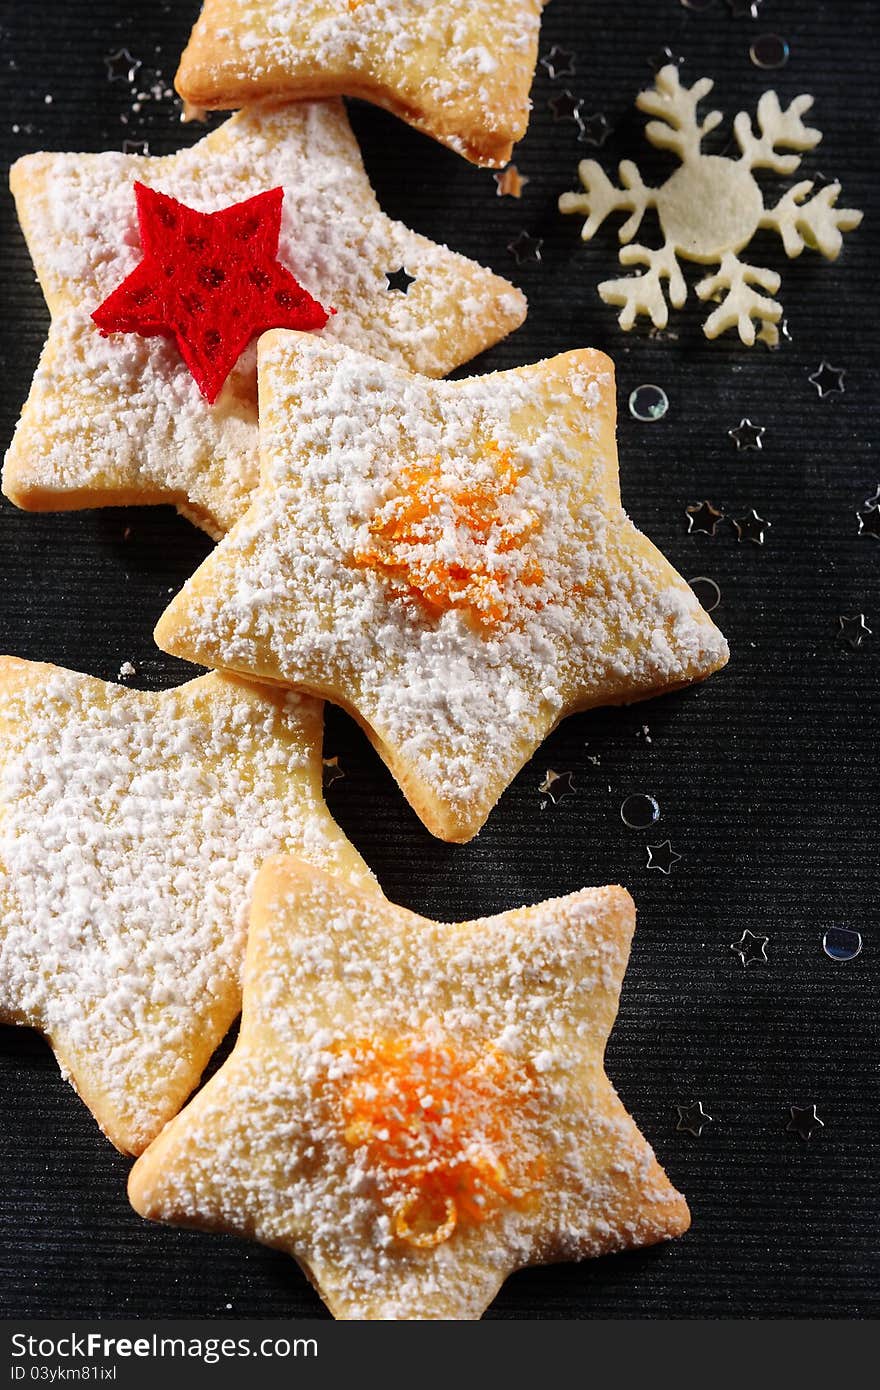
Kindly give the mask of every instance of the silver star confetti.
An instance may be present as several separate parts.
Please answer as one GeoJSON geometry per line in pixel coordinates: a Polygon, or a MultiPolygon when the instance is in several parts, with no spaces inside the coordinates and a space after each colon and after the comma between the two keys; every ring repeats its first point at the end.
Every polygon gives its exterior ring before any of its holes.
{"type": "Polygon", "coordinates": [[[669,839],[655,846],[647,845],[647,862],[646,867],[650,869],[656,869],[665,875],[669,874],[674,864],[683,858],[680,854],[673,850],[669,839]]]}
{"type": "Polygon", "coordinates": [[[540,64],[545,70],[551,79],[575,76],[574,54],[555,44],[548,53],[540,59],[540,64]]]}
{"type": "Polygon", "coordinates": [[[738,942],[730,943],[730,949],[739,956],[741,964],[744,968],[752,964],[768,964],[767,949],[769,937],[757,935],[746,928],[738,942]]]}
{"type": "Polygon", "coordinates": [[[698,1139],[701,1135],[702,1131],[706,1125],[714,1122],[714,1118],[704,1110],[702,1102],[698,1100],[688,1105],[675,1105],[678,1113],[677,1131],[689,1133],[698,1139]]]}
{"type": "Polygon", "coordinates": [[[824,1122],[818,1117],[816,1104],[814,1103],[806,1107],[790,1106],[790,1120],[786,1127],[786,1132],[796,1133],[802,1141],[808,1142],[818,1130],[825,1127],[824,1122]]]}
{"type": "Polygon", "coordinates": [[[565,89],[560,93],[550,98],[547,104],[553,116],[554,122],[573,121],[580,124],[582,102],[574,97],[569,89],[565,89]]]}
{"type": "Polygon", "coordinates": [[[520,173],[515,164],[510,164],[503,169],[493,171],[493,177],[496,183],[496,193],[498,197],[509,196],[519,199],[522,195],[522,191],[530,181],[529,177],[520,173]]]}
{"type": "Polygon", "coordinates": [[[691,504],[686,507],[685,514],[688,520],[688,534],[705,534],[711,537],[715,536],[718,522],[724,519],[724,513],[716,508],[708,500],[698,504],[691,504]]]}
{"type": "Polygon", "coordinates": [[[609,137],[612,127],[604,113],[598,112],[588,116],[578,114],[576,118],[579,128],[578,141],[598,148],[603,146],[609,137]]]}
{"type": "Polygon", "coordinates": [[[531,261],[540,262],[542,258],[541,251],[544,239],[531,236],[523,229],[512,242],[508,243],[507,250],[515,259],[517,264],[521,265],[531,261]]]}
{"type": "Polygon", "coordinates": [[[866,637],[872,635],[872,630],[867,626],[864,615],[860,613],[855,615],[842,615],[838,617],[839,630],[836,639],[845,641],[853,650],[859,650],[863,645],[866,637]]]}
{"type": "Polygon", "coordinates": [[[808,376],[808,381],[816,387],[820,399],[824,399],[830,395],[837,394],[843,394],[845,390],[844,381],[847,370],[833,366],[824,359],[818,368],[808,376]]]}
{"type": "Polygon", "coordinates": [[[548,796],[551,802],[556,806],[568,796],[573,795],[576,789],[573,780],[573,775],[570,771],[559,773],[549,768],[538,787],[538,791],[548,796]]]}
{"type": "Polygon", "coordinates": [[[771,522],[762,519],[753,508],[744,516],[733,520],[733,524],[737,532],[738,543],[747,540],[757,545],[764,545],[765,531],[771,528],[771,522]]]}
{"type": "Polygon", "coordinates": [[[125,82],[133,85],[136,76],[142,66],[142,62],[134,57],[124,48],[115,53],[108,55],[104,59],[110,82],[125,82]]]}
{"type": "Polygon", "coordinates": [[[754,449],[759,450],[763,448],[763,437],[766,431],[765,427],[754,424],[750,419],[745,418],[740,421],[739,425],[728,430],[728,435],[735,443],[738,450],[754,449]]]}

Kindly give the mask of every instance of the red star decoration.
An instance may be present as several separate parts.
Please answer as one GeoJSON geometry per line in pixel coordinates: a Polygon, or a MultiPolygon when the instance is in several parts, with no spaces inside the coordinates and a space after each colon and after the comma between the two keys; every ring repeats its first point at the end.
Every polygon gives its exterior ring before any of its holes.
{"type": "Polygon", "coordinates": [[[143,256],[139,265],[91,315],[102,334],[136,332],[146,337],[159,335],[173,337],[203,396],[212,405],[246,345],[257,335],[272,328],[314,329],[323,327],[330,315],[277,260],[283,190],[279,187],[214,213],[199,213],[170,196],[134,182],[143,256]]]}

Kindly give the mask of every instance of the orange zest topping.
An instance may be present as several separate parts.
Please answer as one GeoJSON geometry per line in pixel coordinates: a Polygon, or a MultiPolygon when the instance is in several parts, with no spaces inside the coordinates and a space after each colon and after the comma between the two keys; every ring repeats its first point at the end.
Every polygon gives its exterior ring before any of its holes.
{"type": "Polygon", "coordinates": [[[416,600],[435,619],[453,608],[462,611],[476,624],[491,628],[507,619],[513,607],[522,601],[521,589],[540,585],[545,575],[536,555],[528,553],[527,543],[538,529],[539,519],[532,509],[504,504],[513,497],[526,472],[516,467],[510,452],[491,441],[484,452],[485,476],[449,488],[444,482],[440,457],[428,465],[414,465],[403,472],[399,493],[382,507],[369,526],[373,542],[353,556],[354,565],[379,572],[400,595],[416,600]],[[515,599],[511,592],[515,584],[520,591],[515,599]]]}
{"type": "Polygon", "coordinates": [[[521,1209],[534,1199],[534,1186],[545,1170],[541,1156],[530,1157],[523,1112],[533,1078],[493,1047],[480,1053],[464,1051],[450,1042],[434,1043],[410,1034],[393,1037],[358,1040],[336,1050],[352,1063],[342,1084],[343,1138],[350,1147],[361,1150],[382,1197],[392,1210],[392,1231],[396,1238],[414,1247],[428,1250],[448,1240],[461,1222],[483,1223],[507,1203],[521,1209]]]}
{"type": "Polygon", "coordinates": [[[458,1213],[456,1201],[451,1197],[445,1197],[443,1204],[442,1219],[437,1219],[434,1204],[430,1198],[426,1199],[416,1192],[405,1198],[396,1209],[393,1216],[392,1227],[395,1236],[406,1243],[421,1249],[433,1248],[443,1243],[451,1237],[458,1223],[458,1213]]]}

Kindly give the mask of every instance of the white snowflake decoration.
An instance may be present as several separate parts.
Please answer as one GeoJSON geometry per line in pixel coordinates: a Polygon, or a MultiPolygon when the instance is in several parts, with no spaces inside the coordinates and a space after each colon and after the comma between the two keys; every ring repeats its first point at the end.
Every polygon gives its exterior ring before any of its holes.
{"type": "Polygon", "coordinates": [[[831,182],[812,196],[813,182],[799,181],[769,209],[753,171],[764,167],[782,175],[792,175],[801,163],[800,156],[779,154],[777,149],[812,150],[822,138],[819,130],[804,125],[801,116],[814,104],[811,95],[798,95],[784,111],[774,90],[763,93],[757,106],[758,137],[747,112],[740,112],[733,122],[740,158],[701,154],[701,139],[720,123],[723,114],[714,110],[700,123],[696,107],[715,85],[704,77],[689,88],[681,86],[677,66],[669,64],[657,73],[654,87],[639,94],[636,107],[654,117],[644,132],[654,146],[674,150],[681,164],[659,189],[645,186],[635,163],[626,159],[618,166],[622,189],[614,187],[596,160],[581,160],[578,171],[585,193],[564,193],[559,200],[560,212],[587,214],[581,237],[590,241],[608,215],[618,210],[631,213],[619,230],[621,265],[646,265],[645,272],[599,284],[599,294],[606,303],[622,306],[619,322],[624,331],[632,327],[638,315],[648,315],[658,329],[667,325],[668,313],[663,280],[670,305],[680,310],[688,295],[678,258],[719,267],[695,286],[698,298],[719,303],[703,324],[710,339],[736,326],[744,344],[754,345],[758,322],[762,340],[772,347],[778,343],[782,305],[772,297],[782,282],[775,271],[750,265],[737,258],[760,228],[776,229],[789,258],[799,255],[806,245],[835,260],[842,246],[842,233],[860,225],[862,212],[835,207],[841,184],[831,182]],[[665,241],[656,250],[632,241],[647,209],[654,207],[665,241]]]}

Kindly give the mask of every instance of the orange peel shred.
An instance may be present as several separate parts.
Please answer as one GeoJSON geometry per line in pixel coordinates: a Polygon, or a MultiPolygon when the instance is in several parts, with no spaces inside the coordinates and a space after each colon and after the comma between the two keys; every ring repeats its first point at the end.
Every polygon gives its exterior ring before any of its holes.
{"type": "Polygon", "coordinates": [[[514,582],[528,589],[541,584],[545,573],[536,556],[525,553],[517,565],[499,563],[498,557],[524,551],[539,525],[538,516],[528,508],[505,515],[501,502],[514,494],[526,471],[517,468],[510,452],[491,440],[483,453],[492,465],[492,476],[448,491],[442,487],[443,470],[439,456],[429,465],[415,465],[403,471],[399,492],[370,523],[372,543],[353,555],[354,566],[379,572],[399,594],[416,601],[435,619],[451,609],[462,611],[478,626],[493,628],[508,618],[514,605],[510,592],[514,582]],[[454,523],[455,534],[461,541],[459,556],[449,559],[446,545],[438,545],[444,533],[444,515],[454,523]]]}
{"type": "Polygon", "coordinates": [[[546,1164],[539,1154],[530,1155],[521,1120],[531,1077],[498,1050],[467,1051],[449,1042],[430,1042],[414,1035],[356,1040],[336,1049],[351,1062],[340,1085],[344,1141],[352,1148],[362,1149],[381,1195],[392,1210],[392,1232],[397,1239],[418,1249],[431,1249],[449,1240],[460,1223],[483,1224],[506,1204],[522,1209],[531,1203],[546,1164]]]}

